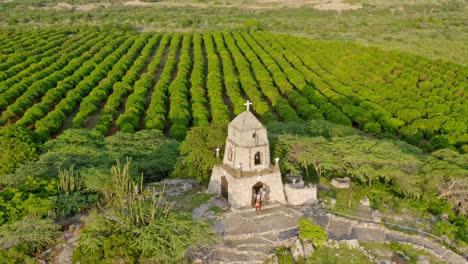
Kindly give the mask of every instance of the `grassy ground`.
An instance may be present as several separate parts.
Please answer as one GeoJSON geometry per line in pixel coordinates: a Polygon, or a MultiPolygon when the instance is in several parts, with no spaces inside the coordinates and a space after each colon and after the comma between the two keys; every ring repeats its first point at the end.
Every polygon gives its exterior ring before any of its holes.
{"type": "Polygon", "coordinates": [[[128,24],[144,31],[198,31],[246,29],[261,29],[281,33],[289,33],[319,39],[350,41],[365,45],[377,46],[384,49],[397,50],[437,58],[449,60],[464,64],[468,63],[468,49],[466,45],[468,36],[465,17],[468,7],[462,0],[439,1],[431,0],[390,1],[378,0],[347,0],[346,2],[362,4],[362,8],[351,10],[318,10],[316,1],[304,1],[304,6],[294,0],[295,5],[285,4],[292,1],[269,1],[274,3],[267,4],[263,1],[246,0],[242,1],[210,1],[196,0],[160,1],[156,3],[132,5],[125,5],[125,1],[114,0],[110,1],[88,0],[75,1],[53,0],[34,1],[33,0],[0,3],[0,26],[26,25],[31,26],[95,24],[128,24]],[[64,6],[57,8],[59,2],[74,2],[75,6],[64,6]],[[108,5],[88,5],[97,2],[106,2],[108,5]]]}
{"type": "MultiPolygon", "coordinates": [[[[358,249],[351,249],[347,247],[344,243],[337,243],[334,247],[324,246],[317,247],[313,255],[306,259],[302,259],[296,263],[303,264],[330,264],[334,263],[347,264],[369,264],[374,262],[369,260],[365,253],[358,249]]],[[[278,259],[278,263],[283,264],[293,264],[295,263],[291,254],[288,248],[278,248],[276,252],[278,259]]]]}
{"type": "Polygon", "coordinates": [[[437,259],[427,252],[423,250],[417,249],[412,246],[408,244],[396,243],[397,242],[387,243],[364,242],[359,244],[360,245],[377,258],[385,258],[390,259],[393,255],[393,258],[405,259],[407,264],[417,263],[421,263],[417,260],[426,259],[430,264],[441,263],[445,263],[437,259]]]}

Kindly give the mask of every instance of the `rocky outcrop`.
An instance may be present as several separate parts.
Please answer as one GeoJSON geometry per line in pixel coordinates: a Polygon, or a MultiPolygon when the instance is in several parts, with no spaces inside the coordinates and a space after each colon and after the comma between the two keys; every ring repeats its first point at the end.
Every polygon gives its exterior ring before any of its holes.
{"type": "Polygon", "coordinates": [[[161,193],[164,189],[163,195],[169,197],[173,196],[177,196],[186,192],[193,190],[198,184],[195,180],[187,179],[167,179],[162,181],[148,184],[145,188],[149,189],[156,188],[158,192],[159,190],[161,193]]]}

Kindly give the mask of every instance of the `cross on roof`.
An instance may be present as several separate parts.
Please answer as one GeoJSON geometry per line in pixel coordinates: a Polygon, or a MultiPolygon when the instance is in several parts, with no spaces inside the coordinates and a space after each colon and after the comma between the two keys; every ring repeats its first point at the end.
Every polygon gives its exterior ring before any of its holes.
{"type": "Polygon", "coordinates": [[[249,111],[250,107],[251,104],[252,106],[252,101],[251,103],[248,99],[247,102],[243,105],[247,106],[247,111],[249,111]]]}

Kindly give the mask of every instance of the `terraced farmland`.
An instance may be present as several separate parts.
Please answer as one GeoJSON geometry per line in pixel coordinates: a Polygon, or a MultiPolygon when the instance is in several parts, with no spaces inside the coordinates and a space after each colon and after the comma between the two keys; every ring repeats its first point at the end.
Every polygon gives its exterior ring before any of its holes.
{"type": "Polygon", "coordinates": [[[237,114],[245,110],[245,100],[253,101],[252,110],[265,122],[275,120],[287,122],[314,119],[325,119],[335,123],[357,127],[368,133],[388,137],[398,136],[411,143],[430,150],[450,146],[468,151],[468,67],[448,62],[428,60],[417,56],[364,47],[344,42],[314,41],[297,37],[259,32],[254,33],[236,32],[192,33],[138,33],[131,31],[117,33],[103,29],[84,28],[71,30],[49,29],[17,32],[12,30],[0,30],[0,126],[18,124],[30,127],[43,139],[54,136],[69,128],[81,128],[96,129],[108,136],[120,130],[129,132],[147,129],[159,129],[181,141],[190,127],[211,123],[226,124],[237,114]]]}

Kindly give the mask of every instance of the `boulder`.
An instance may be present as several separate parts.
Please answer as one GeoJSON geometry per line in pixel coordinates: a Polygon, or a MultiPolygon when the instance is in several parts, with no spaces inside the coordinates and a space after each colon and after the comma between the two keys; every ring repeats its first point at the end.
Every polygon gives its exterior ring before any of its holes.
{"type": "Polygon", "coordinates": [[[364,198],[360,200],[360,205],[367,207],[371,206],[370,205],[370,201],[368,197],[366,195],[364,198]]]}
{"type": "Polygon", "coordinates": [[[426,256],[419,256],[417,260],[417,263],[420,264],[430,264],[430,262],[427,258],[426,256]]]}
{"type": "Polygon", "coordinates": [[[202,219],[202,218],[206,212],[207,213],[210,209],[210,205],[208,204],[203,204],[196,208],[195,208],[192,214],[192,218],[199,220],[202,219]]]}
{"type": "Polygon", "coordinates": [[[392,264],[392,261],[388,259],[381,259],[376,262],[379,264],[392,264]]]}
{"type": "Polygon", "coordinates": [[[186,179],[167,179],[160,182],[151,183],[146,187],[152,189],[150,188],[156,187],[157,191],[162,191],[164,185],[164,195],[167,196],[177,196],[186,192],[193,190],[197,184],[198,183],[194,180],[186,179]]]}
{"type": "Polygon", "coordinates": [[[315,250],[314,251],[313,243],[309,241],[306,241],[303,245],[304,257],[308,257],[312,256],[315,250]]]}
{"type": "Polygon", "coordinates": [[[351,183],[351,182],[349,177],[346,177],[342,178],[335,178],[331,180],[331,183],[334,187],[339,188],[349,188],[351,183]]]}
{"type": "Polygon", "coordinates": [[[349,240],[345,240],[344,243],[346,244],[348,248],[352,249],[356,249],[360,248],[360,245],[357,239],[353,239],[349,240]]]}
{"type": "Polygon", "coordinates": [[[299,259],[304,257],[304,248],[301,241],[297,238],[298,239],[295,239],[291,247],[291,251],[293,258],[296,262],[300,260],[299,259]]]}

